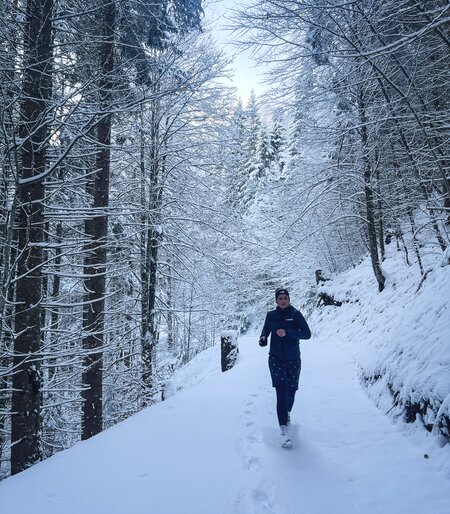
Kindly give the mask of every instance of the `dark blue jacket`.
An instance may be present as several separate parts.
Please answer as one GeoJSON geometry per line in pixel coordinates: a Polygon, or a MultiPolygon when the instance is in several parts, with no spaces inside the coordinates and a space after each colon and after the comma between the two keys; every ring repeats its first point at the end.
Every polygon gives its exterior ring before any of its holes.
{"type": "Polygon", "coordinates": [[[299,360],[300,356],[299,339],[309,339],[311,336],[311,332],[307,323],[302,314],[291,305],[284,309],[278,307],[274,310],[267,313],[263,329],[261,335],[267,337],[271,334],[270,348],[269,355],[276,357],[281,360],[299,360]],[[281,337],[276,334],[278,329],[284,329],[287,336],[281,337]]]}

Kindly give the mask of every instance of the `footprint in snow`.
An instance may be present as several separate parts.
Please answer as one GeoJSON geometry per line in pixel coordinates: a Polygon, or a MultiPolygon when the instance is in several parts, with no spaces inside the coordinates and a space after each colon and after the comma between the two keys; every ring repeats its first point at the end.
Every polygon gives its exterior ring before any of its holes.
{"type": "Polygon", "coordinates": [[[252,471],[260,469],[261,467],[260,459],[258,457],[254,456],[249,458],[248,458],[246,462],[246,466],[248,470],[252,471]]]}
{"type": "Polygon", "coordinates": [[[258,432],[257,431],[253,431],[252,433],[247,436],[247,440],[251,443],[261,442],[263,439],[262,435],[258,432]]]}
{"type": "Polygon", "coordinates": [[[258,510],[255,512],[265,512],[272,513],[274,512],[273,507],[268,496],[264,491],[259,489],[255,489],[252,493],[252,496],[255,502],[259,503],[257,504],[264,510],[258,510]]]}
{"type": "Polygon", "coordinates": [[[233,510],[233,514],[277,514],[267,494],[261,489],[242,489],[239,493],[233,510]]]}

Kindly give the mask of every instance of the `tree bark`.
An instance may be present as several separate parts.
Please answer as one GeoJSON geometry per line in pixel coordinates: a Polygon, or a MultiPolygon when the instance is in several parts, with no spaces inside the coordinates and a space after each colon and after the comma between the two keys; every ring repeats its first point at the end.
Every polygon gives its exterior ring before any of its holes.
{"type": "Polygon", "coordinates": [[[43,251],[40,245],[44,239],[44,224],[43,209],[44,187],[42,180],[28,185],[26,180],[45,171],[48,130],[48,109],[52,91],[52,22],[53,0],[29,0],[27,4],[27,17],[24,44],[23,99],[21,108],[20,136],[23,141],[21,156],[21,170],[18,196],[19,206],[16,221],[18,237],[18,251],[15,322],[14,356],[13,363],[15,370],[13,379],[11,438],[11,473],[15,474],[25,469],[41,458],[40,442],[41,361],[39,354],[41,339],[41,315],[43,251]]]}
{"type": "MultiPolygon", "coordinates": [[[[145,228],[144,247],[142,252],[141,277],[142,288],[141,295],[142,324],[141,331],[142,363],[143,404],[147,405],[150,400],[153,376],[153,356],[158,337],[156,318],[156,294],[160,232],[161,187],[159,183],[161,173],[160,154],[159,107],[159,100],[154,100],[151,105],[149,172],[149,179],[148,202],[145,198],[143,208],[148,209],[148,213],[145,217],[145,228]]],[[[141,150],[141,162],[142,174],[146,172],[143,159],[143,150],[141,150]]]]}
{"type": "Polygon", "coordinates": [[[173,310],[174,306],[173,283],[172,270],[170,259],[169,260],[168,272],[167,281],[167,348],[170,353],[174,352],[175,343],[174,324],[174,314],[173,310]]]}
{"type": "Polygon", "coordinates": [[[361,125],[360,129],[362,148],[364,183],[368,238],[369,244],[369,249],[373,271],[378,284],[379,292],[383,291],[385,283],[385,278],[381,266],[378,250],[374,206],[373,191],[371,181],[372,169],[369,155],[367,125],[367,118],[365,102],[363,92],[358,86],[357,95],[358,110],[361,125]]]}
{"type": "MultiPolygon", "coordinates": [[[[51,296],[53,302],[57,303],[60,292],[61,279],[60,275],[61,269],[61,249],[60,245],[62,242],[62,222],[58,221],[56,227],[55,242],[57,246],[55,251],[54,262],[54,269],[55,273],[53,277],[51,296]]],[[[59,323],[59,308],[55,305],[51,308],[50,334],[51,344],[50,342],[51,353],[56,352],[57,348],[58,336],[57,332],[59,323]]],[[[56,358],[52,356],[52,357],[48,359],[48,380],[51,381],[56,371],[56,358]]]]}
{"type": "Polygon", "coordinates": [[[94,214],[92,218],[85,221],[85,231],[88,239],[87,252],[85,259],[85,306],[83,316],[83,328],[86,335],[83,340],[83,348],[86,352],[83,376],[83,405],[82,440],[87,439],[102,431],[103,424],[102,401],[103,379],[103,354],[104,334],[106,267],[108,220],[106,210],[109,204],[110,150],[112,117],[110,109],[113,84],[114,52],[115,2],[110,0],[104,0],[102,10],[103,39],[100,46],[100,58],[99,103],[101,118],[97,126],[97,138],[96,171],[92,187],[94,214]]]}

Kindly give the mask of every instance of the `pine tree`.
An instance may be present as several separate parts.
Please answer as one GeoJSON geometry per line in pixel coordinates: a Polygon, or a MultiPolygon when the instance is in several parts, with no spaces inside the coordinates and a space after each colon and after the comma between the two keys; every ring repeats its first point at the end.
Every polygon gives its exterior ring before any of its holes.
{"type": "Polygon", "coordinates": [[[18,473],[39,460],[41,455],[40,436],[41,364],[39,353],[41,342],[41,325],[42,277],[44,229],[43,208],[44,191],[43,176],[45,172],[48,146],[48,111],[52,94],[52,28],[53,0],[28,1],[24,39],[24,59],[22,100],[20,118],[20,136],[22,140],[21,169],[18,186],[19,203],[16,222],[18,242],[17,282],[15,294],[15,312],[14,365],[12,405],[13,414],[11,428],[11,474],[18,473]]]}

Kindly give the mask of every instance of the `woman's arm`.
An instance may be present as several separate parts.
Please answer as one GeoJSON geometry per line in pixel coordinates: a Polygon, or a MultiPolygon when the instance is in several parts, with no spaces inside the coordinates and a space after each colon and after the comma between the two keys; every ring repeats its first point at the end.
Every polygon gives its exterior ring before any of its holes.
{"type": "Polygon", "coordinates": [[[267,314],[266,316],[264,325],[261,334],[259,341],[260,346],[265,346],[267,343],[267,339],[271,332],[271,330],[269,322],[269,315],[267,314]]]}
{"type": "Polygon", "coordinates": [[[309,327],[305,319],[302,314],[298,311],[296,311],[296,315],[295,317],[297,328],[290,328],[286,330],[286,334],[290,337],[296,339],[311,339],[311,332],[309,327]]]}
{"type": "Polygon", "coordinates": [[[269,322],[269,314],[266,315],[266,316],[264,325],[261,333],[261,337],[266,337],[266,338],[270,335],[271,331],[271,330],[269,322]]]}

